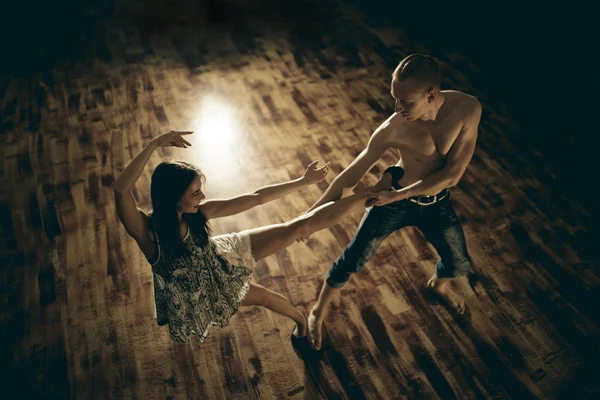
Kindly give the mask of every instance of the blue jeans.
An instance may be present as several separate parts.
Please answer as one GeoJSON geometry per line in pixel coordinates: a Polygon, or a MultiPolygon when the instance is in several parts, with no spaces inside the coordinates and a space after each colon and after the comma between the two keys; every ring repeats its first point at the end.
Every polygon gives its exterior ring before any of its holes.
{"type": "Polygon", "coordinates": [[[326,280],[329,286],[336,288],[344,286],[352,274],[361,270],[387,236],[393,232],[406,226],[415,226],[419,228],[427,239],[435,248],[440,258],[436,266],[436,273],[439,278],[451,278],[466,275],[472,268],[471,262],[468,252],[464,232],[451,202],[450,192],[446,197],[431,205],[421,206],[406,199],[379,207],[375,206],[367,209],[353,238],[345,250],[331,266],[326,275],[326,280]]]}

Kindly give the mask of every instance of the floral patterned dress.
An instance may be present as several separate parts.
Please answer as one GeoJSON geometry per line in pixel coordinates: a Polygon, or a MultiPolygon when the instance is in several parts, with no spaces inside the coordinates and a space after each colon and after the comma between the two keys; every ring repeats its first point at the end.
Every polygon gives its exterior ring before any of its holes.
{"type": "Polygon", "coordinates": [[[153,274],[156,317],[159,325],[169,325],[170,336],[175,341],[184,343],[192,333],[202,342],[208,336],[210,328],[214,325],[224,327],[240,307],[248,292],[252,273],[256,262],[252,252],[249,235],[245,232],[227,234],[209,238],[208,243],[202,246],[200,240],[188,228],[188,232],[183,240],[190,253],[182,256],[172,256],[163,253],[157,237],[157,251],[156,260],[151,263],[153,274]]]}

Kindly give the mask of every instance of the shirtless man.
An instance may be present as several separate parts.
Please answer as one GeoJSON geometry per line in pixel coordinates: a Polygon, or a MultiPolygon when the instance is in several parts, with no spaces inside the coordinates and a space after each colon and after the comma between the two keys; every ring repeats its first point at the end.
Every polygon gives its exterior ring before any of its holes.
{"type": "Polygon", "coordinates": [[[328,304],[353,273],[360,271],[386,237],[393,232],[405,226],[417,226],[436,249],[440,257],[434,274],[426,285],[441,297],[448,305],[461,314],[465,311],[465,303],[448,286],[450,280],[467,274],[472,268],[462,227],[451,203],[449,189],[458,183],[471,160],[476,143],[482,106],[475,97],[456,91],[440,91],[441,76],[437,62],[430,55],[412,54],[401,61],[392,76],[391,94],[396,101],[395,111],[372,135],[366,147],[346,169],[338,176],[311,209],[341,197],[344,189],[354,187],[388,149],[398,150],[399,160],[396,165],[388,168],[366,203],[367,209],[350,244],[328,270],[318,299],[308,316],[310,345],[317,350],[321,348],[321,328],[328,304]]]}

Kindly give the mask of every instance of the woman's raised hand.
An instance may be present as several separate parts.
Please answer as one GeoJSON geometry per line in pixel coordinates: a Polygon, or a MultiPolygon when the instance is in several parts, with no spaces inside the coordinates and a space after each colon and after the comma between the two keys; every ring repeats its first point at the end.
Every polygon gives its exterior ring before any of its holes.
{"type": "Polygon", "coordinates": [[[189,135],[193,133],[193,131],[180,131],[172,130],[154,138],[153,141],[159,147],[175,147],[186,148],[192,145],[181,136],[185,135],[189,135]]]}
{"type": "Polygon", "coordinates": [[[329,167],[329,162],[322,167],[317,169],[316,166],[318,163],[318,161],[314,161],[310,164],[309,164],[303,176],[307,183],[311,184],[316,183],[324,179],[328,173],[329,167]]]}

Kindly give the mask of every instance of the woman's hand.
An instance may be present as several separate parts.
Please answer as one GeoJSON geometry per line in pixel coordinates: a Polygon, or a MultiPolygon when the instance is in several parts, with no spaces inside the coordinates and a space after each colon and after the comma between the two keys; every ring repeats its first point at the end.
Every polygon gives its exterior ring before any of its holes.
{"type": "Polygon", "coordinates": [[[313,161],[307,168],[303,176],[305,182],[309,184],[313,184],[322,181],[326,176],[328,172],[329,166],[329,162],[319,169],[315,168],[319,161],[313,161]]]}
{"type": "Polygon", "coordinates": [[[192,145],[181,136],[185,135],[193,134],[193,131],[178,131],[172,130],[167,133],[162,134],[154,138],[152,141],[157,147],[175,147],[186,148],[192,145]]]}

